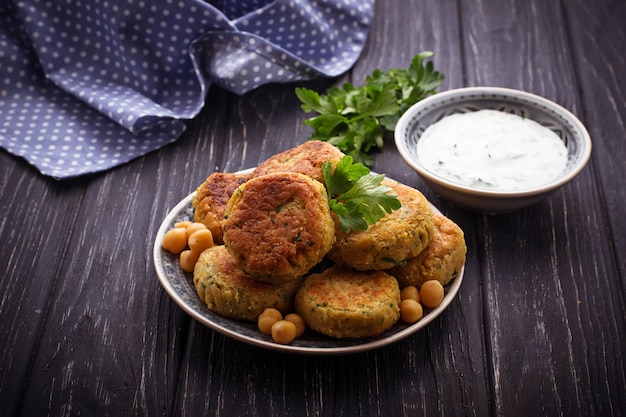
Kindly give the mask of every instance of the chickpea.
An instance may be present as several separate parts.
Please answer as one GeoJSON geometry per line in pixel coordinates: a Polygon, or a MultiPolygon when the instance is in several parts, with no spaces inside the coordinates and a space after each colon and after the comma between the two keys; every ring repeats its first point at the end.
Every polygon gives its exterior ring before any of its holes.
{"type": "Polygon", "coordinates": [[[428,280],[421,285],[420,292],[420,296],[422,304],[426,307],[431,309],[439,306],[442,301],[444,297],[444,289],[440,282],[436,280],[428,280]]]}
{"type": "Polygon", "coordinates": [[[180,254],[187,246],[187,237],[186,230],[182,228],[175,228],[168,231],[164,236],[162,240],[162,247],[166,250],[174,254],[180,254]]]}
{"type": "Polygon", "coordinates": [[[306,327],[304,321],[301,316],[295,313],[290,313],[285,316],[284,320],[286,320],[292,322],[296,327],[296,337],[300,337],[304,332],[306,327]]]}
{"type": "Polygon", "coordinates": [[[267,335],[272,335],[272,326],[277,322],[283,319],[282,315],[280,311],[274,308],[266,308],[259,316],[257,320],[258,327],[261,332],[267,335]]]}
{"type": "Polygon", "coordinates": [[[184,251],[180,253],[180,263],[183,270],[187,272],[193,272],[197,261],[201,253],[190,249],[184,251]]]}
{"type": "Polygon", "coordinates": [[[419,291],[415,286],[408,286],[404,288],[403,288],[401,292],[401,300],[410,299],[416,300],[419,304],[420,300],[420,296],[419,291]]]}
{"type": "Polygon", "coordinates": [[[271,333],[273,341],[280,344],[287,344],[291,342],[296,336],[297,332],[296,325],[290,321],[284,320],[280,320],[272,325],[271,329],[271,333]]]}
{"type": "Polygon", "coordinates": [[[413,299],[409,298],[402,301],[400,305],[400,312],[402,320],[406,323],[411,324],[416,322],[420,320],[423,316],[423,309],[420,303],[413,299]]]}
{"type": "Polygon", "coordinates": [[[184,220],[186,221],[183,221],[175,223],[175,227],[178,228],[187,228],[190,224],[191,226],[192,222],[188,220],[184,220]]]}
{"type": "Polygon", "coordinates": [[[206,229],[206,227],[203,223],[195,222],[193,223],[192,223],[188,226],[185,229],[187,233],[187,239],[195,232],[202,229],[206,229]]]}
{"type": "Polygon", "coordinates": [[[191,234],[188,239],[188,245],[190,249],[199,252],[201,252],[213,246],[214,244],[213,237],[211,231],[205,228],[206,229],[200,229],[191,234]]]}

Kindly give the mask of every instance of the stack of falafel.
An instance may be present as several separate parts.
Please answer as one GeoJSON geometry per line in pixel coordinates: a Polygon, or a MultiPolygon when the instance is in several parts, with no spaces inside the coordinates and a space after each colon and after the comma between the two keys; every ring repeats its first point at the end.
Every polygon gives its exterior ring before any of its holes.
{"type": "Polygon", "coordinates": [[[465,262],[466,246],[462,230],[448,218],[432,210],[426,198],[417,190],[387,178],[382,181],[395,192],[402,205],[363,232],[344,233],[329,206],[321,166],[329,160],[333,169],[345,154],[323,141],[309,141],[271,157],[249,173],[212,173],[197,189],[192,201],[194,220],[205,224],[212,233],[216,246],[204,251],[196,264],[193,279],[198,295],[212,311],[229,318],[254,322],[265,308],[273,307],[286,314],[295,310],[310,328],[329,337],[352,339],[377,336],[393,326],[400,317],[400,289],[410,285],[418,287],[427,280],[435,279],[445,285],[460,272],[465,262]]]}

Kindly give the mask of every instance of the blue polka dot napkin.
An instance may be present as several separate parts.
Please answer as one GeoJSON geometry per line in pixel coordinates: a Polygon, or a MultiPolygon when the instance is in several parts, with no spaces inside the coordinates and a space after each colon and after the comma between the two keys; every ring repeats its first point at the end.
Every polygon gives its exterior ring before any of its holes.
{"type": "Polygon", "coordinates": [[[362,50],[373,13],[373,0],[228,0],[205,2],[201,0],[101,0],[0,0],[0,146],[9,152],[25,159],[45,175],[61,179],[102,171],[126,162],[176,140],[185,129],[184,120],[192,118],[201,110],[208,88],[214,83],[237,94],[243,94],[263,84],[292,82],[341,75],[354,64],[362,50]]]}

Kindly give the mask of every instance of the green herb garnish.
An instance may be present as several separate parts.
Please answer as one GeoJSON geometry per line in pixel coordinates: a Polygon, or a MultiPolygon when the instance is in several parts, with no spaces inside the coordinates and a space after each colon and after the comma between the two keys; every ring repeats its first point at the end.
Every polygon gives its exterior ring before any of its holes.
{"type": "Polygon", "coordinates": [[[393,131],[400,116],[412,105],[429,95],[435,93],[437,88],[443,83],[444,75],[434,69],[433,61],[424,61],[435,54],[431,52],[423,52],[415,56],[407,69],[391,69],[386,72],[376,70],[366,78],[366,84],[361,87],[355,87],[350,83],[346,83],[341,87],[331,87],[324,96],[312,90],[304,88],[296,88],[295,93],[302,103],[302,109],[306,112],[316,112],[320,115],[307,119],[304,123],[312,127],[313,131],[309,139],[329,142],[348,155],[352,156],[356,162],[369,166],[374,163],[370,153],[374,148],[383,148],[385,131],[393,131]]]}
{"type": "Polygon", "coordinates": [[[346,233],[363,231],[389,213],[401,207],[401,203],[390,187],[381,184],[385,174],[370,175],[370,169],[359,163],[355,163],[351,155],[346,155],[341,159],[331,174],[331,162],[325,162],[322,167],[330,208],[337,214],[342,230],[346,233]]]}

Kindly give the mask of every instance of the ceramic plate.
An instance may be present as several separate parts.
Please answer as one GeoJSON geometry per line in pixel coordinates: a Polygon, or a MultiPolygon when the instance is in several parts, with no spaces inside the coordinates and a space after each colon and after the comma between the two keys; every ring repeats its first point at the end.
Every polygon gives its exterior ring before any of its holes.
{"type": "MultiPolygon", "coordinates": [[[[444,311],[455,297],[463,280],[464,268],[445,288],[445,295],[441,304],[433,310],[425,310],[423,318],[416,323],[408,325],[400,321],[380,336],[373,338],[353,340],[342,340],[330,338],[308,329],[304,334],[287,345],[275,344],[269,336],[262,334],[254,324],[225,318],[209,310],[197,295],[193,282],[192,274],[183,271],[179,264],[178,257],[163,249],[160,244],[165,233],[179,221],[193,220],[192,193],[177,204],[168,214],[160,226],[155,239],[153,254],[154,262],[159,281],[166,291],[183,310],[204,325],[227,336],[251,345],[275,350],[306,354],[343,354],[371,350],[399,341],[425,327],[444,311]]],[[[434,206],[433,210],[438,211],[434,206]]]]}

